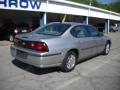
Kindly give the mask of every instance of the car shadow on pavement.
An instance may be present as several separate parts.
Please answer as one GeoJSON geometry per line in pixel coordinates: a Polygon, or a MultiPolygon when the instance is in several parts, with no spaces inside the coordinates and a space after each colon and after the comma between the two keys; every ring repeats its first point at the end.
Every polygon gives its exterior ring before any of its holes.
{"type": "Polygon", "coordinates": [[[43,69],[35,67],[31,65],[24,63],[18,60],[14,59],[13,61],[12,59],[12,64],[21,69],[25,71],[29,72],[33,74],[40,75],[51,73],[56,72],[60,72],[60,68],[56,67],[52,68],[41,68],[43,69]]]}

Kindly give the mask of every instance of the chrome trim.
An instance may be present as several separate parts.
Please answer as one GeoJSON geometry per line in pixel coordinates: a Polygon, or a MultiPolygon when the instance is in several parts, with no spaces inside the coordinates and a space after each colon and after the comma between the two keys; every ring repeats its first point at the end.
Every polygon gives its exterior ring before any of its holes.
{"type": "Polygon", "coordinates": [[[84,50],[97,47],[105,46],[105,44],[100,44],[102,45],[97,45],[85,48],[80,49],[83,50],[84,50]]]}
{"type": "Polygon", "coordinates": [[[29,55],[39,57],[46,57],[59,55],[62,53],[57,53],[51,54],[41,55],[30,53],[28,53],[29,55]]]}
{"type": "Polygon", "coordinates": [[[61,53],[57,53],[53,54],[49,54],[43,55],[40,57],[46,57],[50,56],[61,55],[61,53]]]}

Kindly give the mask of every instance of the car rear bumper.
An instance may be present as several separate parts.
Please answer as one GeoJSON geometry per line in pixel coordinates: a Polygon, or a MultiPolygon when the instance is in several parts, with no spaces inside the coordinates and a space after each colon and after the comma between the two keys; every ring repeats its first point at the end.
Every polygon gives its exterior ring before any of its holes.
{"type": "Polygon", "coordinates": [[[61,65],[63,58],[61,53],[50,54],[46,53],[40,53],[33,51],[29,50],[14,46],[15,45],[11,45],[10,52],[11,50],[11,54],[14,58],[15,56],[15,59],[19,60],[25,63],[38,67],[43,68],[50,67],[61,66],[61,65]]]}

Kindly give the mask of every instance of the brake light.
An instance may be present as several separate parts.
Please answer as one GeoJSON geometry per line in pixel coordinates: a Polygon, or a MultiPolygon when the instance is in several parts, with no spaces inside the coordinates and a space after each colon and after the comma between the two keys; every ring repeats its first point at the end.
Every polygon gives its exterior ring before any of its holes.
{"type": "Polygon", "coordinates": [[[34,50],[42,52],[46,52],[49,51],[48,48],[47,44],[46,44],[43,42],[30,42],[30,48],[34,50]]]}
{"type": "Polygon", "coordinates": [[[14,33],[17,34],[18,32],[17,28],[16,30],[15,28],[14,33]]]}
{"type": "Polygon", "coordinates": [[[35,49],[35,43],[32,42],[30,45],[32,49],[35,49]]]}

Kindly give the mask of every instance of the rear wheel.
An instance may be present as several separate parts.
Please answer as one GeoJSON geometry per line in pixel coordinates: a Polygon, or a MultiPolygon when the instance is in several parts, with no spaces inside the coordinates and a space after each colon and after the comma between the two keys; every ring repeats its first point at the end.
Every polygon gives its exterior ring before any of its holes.
{"type": "Polygon", "coordinates": [[[66,72],[72,71],[75,67],[76,65],[77,58],[77,54],[75,52],[69,51],[71,52],[68,52],[63,61],[61,69],[66,72]]]}
{"type": "Polygon", "coordinates": [[[105,46],[105,48],[103,52],[104,55],[108,55],[110,51],[110,43],[107,43],[105,46]]]}

